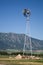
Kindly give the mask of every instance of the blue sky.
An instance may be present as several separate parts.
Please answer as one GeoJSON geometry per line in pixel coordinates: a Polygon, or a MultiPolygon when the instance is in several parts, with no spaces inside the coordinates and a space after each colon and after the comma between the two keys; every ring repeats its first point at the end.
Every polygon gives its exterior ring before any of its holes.
{"type": "Polygon", "coordinates": [[[22,10],[26,8],[30,9],[31,13],[30,20],[30,31],[31,37],[32,37],[43,40],[43,0],[0,0],[0,32],[7,32],[20,33],[25,33],[25,27],[26,29],[25,23],[26,25],[26,19],[23,15],[22,11],[24,11],[22,10]]]}

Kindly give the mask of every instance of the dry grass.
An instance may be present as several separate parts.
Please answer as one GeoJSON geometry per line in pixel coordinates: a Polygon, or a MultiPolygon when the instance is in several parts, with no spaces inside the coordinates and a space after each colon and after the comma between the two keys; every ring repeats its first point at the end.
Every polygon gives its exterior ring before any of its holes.
{"type": "Polygon", "coordinates": [[[13,57],[8,57],[10,58],[0,58],[0,65],[43,65],[43,59],[36,60],[32,59],[21,59],[17,60],[13,57]]]}

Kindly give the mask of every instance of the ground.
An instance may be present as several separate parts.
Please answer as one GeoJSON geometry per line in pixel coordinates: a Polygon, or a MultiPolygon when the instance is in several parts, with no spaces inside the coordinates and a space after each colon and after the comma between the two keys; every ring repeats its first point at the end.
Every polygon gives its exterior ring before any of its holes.
{"type": "Polygon", "coordinates": [[[9,57],[5,56],[6,57],[2,56],[4,57],[0,57],[0,65],[43,65],[43,58],[41,59],[24,59],[26,58],[20,59],[15,59],[14,55],[13,57],[9,57]]]}

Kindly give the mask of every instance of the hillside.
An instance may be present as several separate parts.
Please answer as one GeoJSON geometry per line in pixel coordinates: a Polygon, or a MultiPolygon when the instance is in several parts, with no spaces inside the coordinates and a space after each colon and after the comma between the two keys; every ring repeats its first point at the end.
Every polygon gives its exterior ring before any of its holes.
{"type": "MultiPolygon", "coordinates": [[[[24,40],[25,34],[21,34],[11,33],[0,33],[0,50],[3,49],[13,49],[22,50],[24,45],[24,40]]],[[[32,44],[32,49],[33,49],[36,50],[34,49],[39,50],[43,50],[43,40],[39,40],[34,38],[31,38],[32,44]]],[[[28,38],[28,37],[27,36],[27,38],[28,38]]],[[[29,40],[28,41],[29,43],[29,40]]],[[[29,49],[29,48],[28,47],[28,49],[29,49]]]]}

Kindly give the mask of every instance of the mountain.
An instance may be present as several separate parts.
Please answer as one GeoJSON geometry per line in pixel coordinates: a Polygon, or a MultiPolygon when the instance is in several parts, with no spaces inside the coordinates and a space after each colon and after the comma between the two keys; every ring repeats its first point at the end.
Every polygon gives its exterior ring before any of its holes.
{"type": "MultiPolygon", "coordinates": [[[[0,50],[3,49],[9,49],[22,50],[24,46],[24,44],[25,34],[21,34],[11,33],[0,33],[0,50]]],[[[43,50],[43,40],[36,39],[31,37],[31,41],[33,51],[34,50],[43,50]]],[[[26,37],[28,40],[28,42],[26,43],[29,43],[29,39],[30,39],[27,35],[26,37]]],[[[28,44],[27,45],[27,49],[30,49],[29,44],[28,44]]]]}

